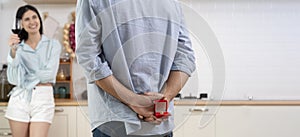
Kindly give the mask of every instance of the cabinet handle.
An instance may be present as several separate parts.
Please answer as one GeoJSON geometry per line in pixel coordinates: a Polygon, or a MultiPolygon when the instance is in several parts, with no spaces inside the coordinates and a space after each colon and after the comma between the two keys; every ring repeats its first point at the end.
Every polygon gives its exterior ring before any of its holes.
{"type": "Polygon", "coordinates": [[[189,111],[192,112],[208,112],[208,108],[190,108],[189,111]]]}
{"type": "Polygon", "coordinates": [[[0,109],[0,113],[5,113],[6,111],[6,109],[0,109]]]}
{"type": "Polygon", "coordinates": [[[64,112],[64,109],[62,108],[55,108],[55,112],[64,112]]]}
{"type": "Polygon", "coordinates": [[[10,132],[0,132],[0,136],[11,136],[13,134],[10,132]]]}

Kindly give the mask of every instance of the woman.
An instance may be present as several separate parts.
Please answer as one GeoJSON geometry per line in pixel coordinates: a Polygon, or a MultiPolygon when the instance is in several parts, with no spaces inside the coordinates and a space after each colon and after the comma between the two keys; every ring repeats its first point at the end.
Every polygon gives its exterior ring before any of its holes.
{"type": "Polygon", "coordinates": [[[57,40],[51,40],[43,35],[43,29],[42,20],[40,15],[35,7],[28,5],[26,5],[19,8],[16,15],[16,29],[22,30],[17,33],[11,35],[8,43],[11,48],[7,59],[8,63],[8,68],[7,73],[9,82],[17,86],[10,92],[10,99],[8,103],[7,111],[5,116],[9,121],[13,137],[45,137],[48,135],[48,131],[54,115],[54,100],[52,83],[54,85],[59,64],[59,57],[61,50],[61,46],[57,40]],[[22,28],[18,28],[19,25],[22,28]]]}

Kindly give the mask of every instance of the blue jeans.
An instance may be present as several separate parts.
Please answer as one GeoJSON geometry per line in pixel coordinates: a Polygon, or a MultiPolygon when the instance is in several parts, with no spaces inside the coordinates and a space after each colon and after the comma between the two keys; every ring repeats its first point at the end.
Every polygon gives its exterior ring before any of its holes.
{"type": "MultiPolygon", "coordinates": [[[[97,128],[98,129],[93,130],[93,137],[115,137],[117,136],[112,136],[106,135],[106,134],[102,132],[97,128]]],[[[169,133],[168,135],[162,136],[156,135],[158,136],[149,136],[152,137],[173,137],[173,132],[169,133]]],[[[134,137],[139,137],[137,136],[131,136],[134,137]]],[[[128,137],[130,137],[129,135],[128,137]]],[[[142,135],[141,137],[143,137],[142,135]]],[[[146,135],[145,137],[147,137],[146,135]]]]}

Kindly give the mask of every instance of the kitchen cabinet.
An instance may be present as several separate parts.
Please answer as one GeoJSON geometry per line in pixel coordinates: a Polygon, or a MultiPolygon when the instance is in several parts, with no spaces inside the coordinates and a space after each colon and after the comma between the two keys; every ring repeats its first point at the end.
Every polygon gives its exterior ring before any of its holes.
{"type": "Polygon", "coordinates": [[[6,107],[1,107],[0,105],[0,137],[12,137],[11,134],[11,133],[8,121],[4,116],[5,114],[6,107]]]}
{"type": "Polygon", "coordinates": [[[54,92],[55,98],[72,99],[73,99],[73,81],[72,70],[73,60],[71,59],[66,60],[62,59],[61,60],[59,66],[57,77],[56,79],[56,83],[54,87],[54,92]]]}
{"type": "Polygon", "coordinates": [[[177,137],[243,137],[273,137],[294,136],[298,136],[300,128],[300,121],[299,117],[300,111],[300,105],[256,105],[253,102],[252,105],[225,105],[217,107],[217,111],[212,111],[211,107],[199,106],[175,106],[175,123],[174,136],[177,137]],[[204,124],[199,121],[205,119],[210,123],[204,124]],[[215,114],[212,112],[218,112],[215,114]]]}
{"type": "Polygon", "coordinates": [[[216,122],[215,115],[203,106],[204,107],[198,106],[175,106],[175,112],[174,116],[175,122],[175,129],[173,130],[174,134],[174,137],[216,137],[215,130],[216,132],[216,122]]]}
{"type": "Polygon", "coordinates": [[[0,137],[12,137],[11,131],[7,129],[0,129],[0,137]]]}
{"type": "MultiPolygon", "coordinates": [[[[240,105],[236,104],[232,105],[228,105],[228,104],[217,107],[217,113],[213,110],[211,106],[207,107],[205,106],[179,105],[175,106],[175,111],[174,115],[175,121],[174,137],[280,137],[291,136],[293,137],[298,136],[300,128],[300,105],[254,105],[254,103],[250,105],[240,105]]],[[[49,137],[91,137],[90,126],[88,118],[87,106],[56,106],[54,119],[49,131],[49,137]]],[[[0,106],[0,137],[11,137],[11,132],[9,128],[8,120],[4,118],[5,110],[6,106],[0,106]]]]}
{"type": "Polygon", "coordinates": [[[29,4],[76,4],[77,0],[25,0],[23,1],[29,4]]]}
{"type": "Polygon", "coordinates": [[[49,131],[49,137],[92,137],[89,120],[88,121],[87,114],[87,106],[63,106],[59,107],[55,107],[55,114],[54,119],[49,131]]]}
{"type": "Polygon", "coordinates": [[[222,106],[218,112],[216,116],[216,136],[219,137],[270,137],[299,136],[300,124],[300,120],[299,116],[300,112],[300,106],[222,106]]]}
{"type": "Polygon", "coordinates": [[[77,123],[81,123],[77,125],[78,130],[77,131],[77,137],[92,137],[92,136],[91,128],[88,116],[88,107],[86,106],[78,106],[77,109],[77,123]]]}
{"type": "Polygon", "coordinates": [[[52,125],[50,127],[48,137],[76,137],[77,123],[76,118],[77,114],[76,107],[71,106],[69,107],[56,107],[55,110],[55,114],[52,125]]]}

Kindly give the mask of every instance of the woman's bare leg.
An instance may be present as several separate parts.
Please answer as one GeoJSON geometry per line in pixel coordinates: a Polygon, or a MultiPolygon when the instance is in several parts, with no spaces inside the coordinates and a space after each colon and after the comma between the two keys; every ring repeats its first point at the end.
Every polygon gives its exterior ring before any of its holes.
{"type": "Polygon", "coordinates": [[[50,127],[50,124],[46,122],[31,122],[30,127],[30,137],[46,137],[48,136],[48,132],[50,127]]]}
{"type": "Polygon", "coordinates": [[[12,132],[12,136],[15,137],[29,137],[29,123],[21,122],[10,120],[9,119],[10,128],[12,132]]]}

